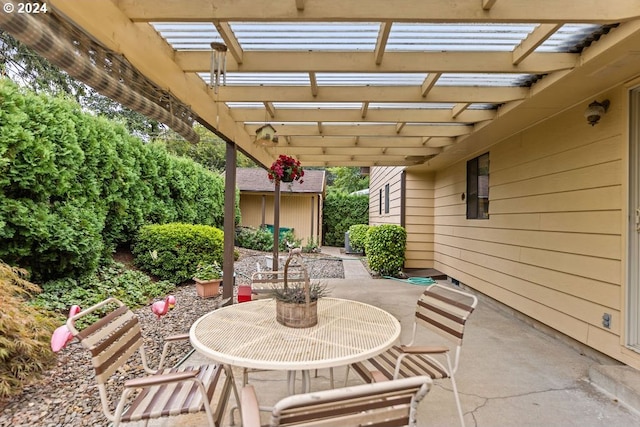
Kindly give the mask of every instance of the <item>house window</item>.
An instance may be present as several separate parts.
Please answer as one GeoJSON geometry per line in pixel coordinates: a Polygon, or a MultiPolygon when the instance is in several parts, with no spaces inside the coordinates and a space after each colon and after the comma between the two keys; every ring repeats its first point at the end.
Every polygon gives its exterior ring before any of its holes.
{"type": "Polygon", "coordinates": [[[389,184],[386,184],[385,187],[385,206],[384,210],[385,214],[388,214],[389,212],[389,196],[390,198],[389,189],[389,184]]]}
{"type": "Polygon", "coordinates": [[[467,162],[467,195],[466,199],[467,207],[467,219],[489,219],[489,152],[482,155],[467,162]]]}
{"type": "Polygon", "coordinates": [[[382,213],[383,197],[383,191],[381,188],[379,191],[379,215],[383,214],[382,213]]]}

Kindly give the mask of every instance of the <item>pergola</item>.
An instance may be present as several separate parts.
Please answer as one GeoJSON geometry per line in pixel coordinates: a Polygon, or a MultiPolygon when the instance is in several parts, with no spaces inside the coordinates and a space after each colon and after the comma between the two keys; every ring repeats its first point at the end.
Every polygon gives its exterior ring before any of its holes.
{"type": "MultiPolygon", "coordinates": [[[[92,86],[107,93],[129,91],[142,96],[143,112],[160,107],[158,115],[188,138],[194,138],[188,128],[194,119],[229,141],[228,162],[235,162],[236,147],[267,167],[280,153],[294,156],[306,166],[404,166],[436,171],[580,102],[594,101],[588,97],[632,76],[640,67],[640,3],[636,0],[365,0],[48,0],[46,14],[1,13],[0,26],[70,72],[83,76],[91,64],[102,73],[87,79],[92,86]],[[226,66],[222,67],[219,85],[212,85],[212,42],[226,46],[226,66]],[[267,123],[277,130],[278,142],[274,147],[256,143],[256,130],[267,123]],[[53,56],[51,37],[60,37],[60,46],[69,45],[53,56]],[[76,65],[81,56],[87,56],[89,64],[76,65]]],[[[228,175],[227,184],[235,188],[235,178],[228,175]]],[[[11,4],[18,8],[18,2],[0,0],[3,5],[11,4]]],[[[225,192],[232,202],[234,191],[225,192]]]]}

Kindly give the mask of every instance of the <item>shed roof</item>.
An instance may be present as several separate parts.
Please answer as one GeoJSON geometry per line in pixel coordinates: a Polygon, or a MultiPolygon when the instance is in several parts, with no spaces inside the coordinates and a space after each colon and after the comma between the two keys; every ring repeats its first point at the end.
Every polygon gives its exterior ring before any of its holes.
{"type": "MultiPolygon", "coordinates": [[[[275,192],[275,184],[267,178],[267,172],[261,168],[237,168],[236,173],[237,186],[241,192],[275,192]]],[[[285,193],[312,193],[319,194],[324,193],[326,180],[324,170],[314,170],[306,169],[302,182],[298,181],[281,185],[281,192],[285,193]]]]}

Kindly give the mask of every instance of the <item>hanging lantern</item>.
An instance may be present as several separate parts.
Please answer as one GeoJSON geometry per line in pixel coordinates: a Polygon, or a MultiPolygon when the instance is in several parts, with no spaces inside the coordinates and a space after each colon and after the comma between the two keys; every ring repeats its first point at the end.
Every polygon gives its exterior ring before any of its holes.
{"type": "Polygon", "coordinates": [[[226,85],[226,59],[227,47],[223,43],[215,42],[211,42],[211,52],[210,87],[214,89],[214,93],[217,94],[220,84],[226,85]]]}
{"type": "Polygon", "coordinates": [[[265,146],[275,146],[278,142],[278,136],[276,135],[276,131],[270,124],[266,124],[256,130],[256,136],[255,143],[265,146]]]}

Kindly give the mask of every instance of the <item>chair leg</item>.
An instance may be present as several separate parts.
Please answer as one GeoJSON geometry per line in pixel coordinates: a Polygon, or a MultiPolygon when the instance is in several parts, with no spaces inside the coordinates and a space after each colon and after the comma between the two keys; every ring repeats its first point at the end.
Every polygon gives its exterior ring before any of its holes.
{"type": "Polygon", "coordinates": [[[451,376],[451,380],[453,392],[461,424],[462,427],[465,427],[465,423],[464,421],[463,414],[459,397],[455,380],[453,376],[451,376]]]}
{"type": "Polygon", "coordinates": [[[346,387],[348,382],[349,371],[350,369],[350,365],[347,365],[346,368],[344,384],[344,387],[346,387]]]}

